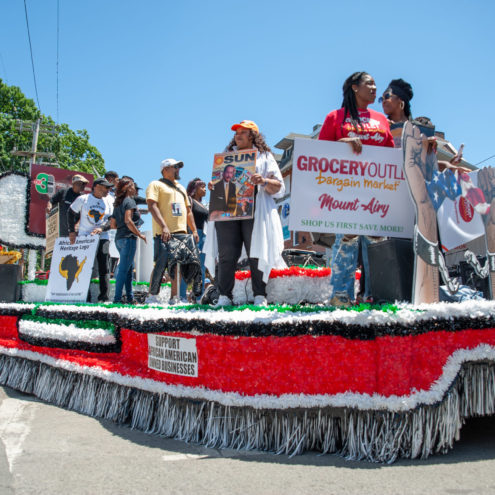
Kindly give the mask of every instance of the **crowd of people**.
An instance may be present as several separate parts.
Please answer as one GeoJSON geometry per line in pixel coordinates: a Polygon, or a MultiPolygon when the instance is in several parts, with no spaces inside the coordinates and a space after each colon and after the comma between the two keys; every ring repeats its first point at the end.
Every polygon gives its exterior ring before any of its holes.
{"type": "MultiPolygon", "coordinates": [[[[61,218],[60,235],[67,236],[73,244],[77,235],[100,234],[94,270],[98,272],[100,287],[98,301],[107,301],[109,294],[108,278],[111,270],[108,233],[111,228],[116,230],[115,241],[120,257],[116,275],[115,302],[121,302],[125,290],[127,303],[134,303],[132,282],[137,239],[147,240],[139,228],[142,224],[138,204],[146,204],[152,218],[154,264],[147,303],[157,300],[165,270],[168,269],[172,284],[170,304],[188,300],[187,286],[193,284],[189,301],[199,301],[204,290],[206,267],[214,277],[218,295],[217,306],[231,305],[237,264],[244,247],[249,263],[255,305],[267,305],[266,286],[271,269],[285,267],[282,255],[284,246],[282,228],[275,201],[285,195],[284,183],[278,165],[256,123],[245,120],[231,127],[234,135],[225,152],[257,149],[255,170],[250,179],[254,192],[253,202],[236,204],[235,167],[227,164],[216,184],[195,177],[185,189],[179,181],[184,162],[169,158],[161,161],[160,178],[151,182],[147,188],[145,198],[138,195],[138,189],[133,179],[127,176],[120,178],[114,170],[94,181],[91,193],[81,194],[88,180],[80,175],[73,176],[71,188],[57,192],[48,203],[48,211],[55,203],[60,205],[61,218]],[[209,209],[202,203],[209,188],[213,210],[236,213],[236,218],[225,221],[209,221],[209,209]]],[[[376,100],[377,90],[373,77],[365,72],[356,72],[344,81],[342,107],[327,114],[319,134],[319,139],[349,143],[354,153],[361,154],[363,145],[400,147],[402,126],[412,119],[410,102],[413,96],[412,86],[400,78],[392,80],[380,98],[384,114],[368,108],[376,100]]],[[[351,304],[354,300],[354,275],[359,258],[364,269],[364,299],[370,299],[368,246],[382,238],[337,234],[332,248],[331,275],[332,296],[330,302],[337,306],[351,304]]],[[[438,163],[441,168],[457,168],[462,155],[458,153],[450,163],[438,163]]],[[[429,146],[435,147],[435,139],[430,137],[429,146]]],[[[423,227],[424,236],[428,237],[428,227],[423,227]]]]}

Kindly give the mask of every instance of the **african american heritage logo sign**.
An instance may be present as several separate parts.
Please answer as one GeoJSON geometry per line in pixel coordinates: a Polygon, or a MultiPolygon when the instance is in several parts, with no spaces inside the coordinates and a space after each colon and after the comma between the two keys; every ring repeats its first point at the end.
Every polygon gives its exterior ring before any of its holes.
{"type": "Polygon", "coordinates": [[[88,291],[91,278],[93,264],[99,239],[99,235],[77,236],[76,241],[72,246],[68,237],[60,237],[56,239],[47,290],[46,300],[57,302],[69,302],[86,301],[88,291]]]}

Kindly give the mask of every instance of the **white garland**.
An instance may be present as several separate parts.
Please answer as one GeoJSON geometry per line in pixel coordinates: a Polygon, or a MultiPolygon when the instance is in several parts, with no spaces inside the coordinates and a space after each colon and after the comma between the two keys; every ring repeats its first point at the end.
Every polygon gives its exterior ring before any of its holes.
{"type": "Polygon", "coordinates": [[[39,285],[35,283],[25,283],[21,285],[22,289],[22,300],[26,302],[44,302],[46,297],[47,285],[39,285]]]}
{"type": "MultiPolygon", "coordinates": [[[[22,285],[22,300],[26,302],[45,302],[46,299],[47,285],[39,285],[35,283],[26,283],[22,285]]],[[[170,287],[166,286],[163,286],[157,298],[155,305],[167,305],[170,298],[170,287]]],[[[90,287],[92,300],[96,301],[99,293],[99,287],[98,283],[91,283],[90,287]]],[[[109,297],[112,301],[115,291],[115,284],[109,284],[109,297]]]]}
{"type": "Polygon", "coordinates": [[[37,251],[33,249],[29,249],[28,252],[28,270],[27,279],[31,281],[35,279],[36,268],[37,258],[37,251]]]}
{"type": "MultiPolygon", "coordinates": [[[[368,328],[378,325],[394,325],[398,324],[409,327],[421,322],[440,319],[453,320],[460,317],[471,319],[491,319],[495,313],[495,301],[476,300],[462,302],[446,303],[424,304],[417,306],[402,303],[397,305],[399,309],[395,312],[390,312],[378,310],[350,311],[341,309],[311,313],[299,312],[280,312],[274,309],[252,310],[248,308],[235,311],[191,309],[172,309],[168,307],[157,307],[141,308],[137,306],[122,307],[88,306],[59,305],[46,307],[59,311],[75,312],[86,315],[89,320],[93,314],[106,312],[110,315],[123,316],[142,323],[173,318],[180,318],[184,320],[202,320],[206,323],[254,323],[275,325],[301,323],[310,324],[314,322],[340,323],[350,325],[356,325],[368,328]]],[[[0,312],[3,307],[13,307],[11,303],[0,304],[0,312]]]]}
{"type": "MultiPolygon", "coordinates": [[[[323,301],[327,301],[330,297],[331,290],[330,281],[330,276],[322,277],[300,276],[292,276],[282,276],[269,279],[266,289],[268,302],[280,304],[298,304],[303,302],[314,303],[319,303],[323,301]]],[[[233,292],[233,303],[240,305],[245,304],[254,300],[254,296],[252,290],[251,277],[243,280],[235,280],[235,284],[233,292]]]]}
{"type": "Polygon", "coordinates": [[[26,213],[28,206],[26,193],[28,182],[28,178],[24,176],[14,174],[10,174],[0,178],[0,210],[2,213],[0,216],[0,238],[3,243],[20,246],[25,245],[29,245],[41,247],[45,247],[45,238],[33,236],[26,234],[26,213]]]}
{"type": "Polygon", "coordinates": [[[80,342],[103,345],[111,345],[116,343],[115,336],[107,329],[80,328],[72,324],[68,325],[34,321],[30,320],[19,320],[19,332],[27,336],[42,339],[47,339],[65,342],[80,342]]]}
{"type": "Polygon", "coordinates": [[[398,396],[385,396],[378,394],[373,395],[347,392],[333,395],[323,394],[283,394],[279,396],[264,394],[247,396],[234,392],[226,392],[211,390],[201,387],[190,387],[169,384],[139,377],[133,377],[105,370],[97,366],[89,367],[61,359],[57,359],[37,352],[8,348],[0,346],[0,354],[19,357],[40,362],[69,371],[91,376],[126,387],[135,388],[153,393],[164,394],[177,398],[212,401],[224,406],[241,407],[251,407],[258,410],[267,409],[282,410],[296,408],[304,409],[333,407],[340,408],[351,408],[363,411],[371,410],[397,412],[407,412],[421,405],[434,405],[442,400],[458,374],[463,363],[471,362],[495,361],[495,347],[487,344],[482,344],[473,349],[461,349],[453,353],[444,366],[442,374],[429,390],[419,391],[414,390],[410,395],[398,396]]]}

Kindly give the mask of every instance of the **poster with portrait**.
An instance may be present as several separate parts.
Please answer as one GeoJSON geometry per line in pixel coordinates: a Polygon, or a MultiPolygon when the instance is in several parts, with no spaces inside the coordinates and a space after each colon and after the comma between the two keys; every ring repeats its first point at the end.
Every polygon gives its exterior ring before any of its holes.
{"type": "Polygon", "coordinates": [[[75,243],[71,245],[68,237],[60,237],[56,239],[47,289],[46,301],[61,302],[85,302],[90,284],[95,255],[99,240],[99,235],[78,236],[75,243]]]}
{"type": "Polygon", "coordinates": [[[220,221],[252,219],[254,212],[254,203],[255,187],[250,180],[256,171],[256,165],[257,149],[227,152],[214,155],[212,178],[213,187],[210,191],[209,216],[209,221],[220,221]]]}

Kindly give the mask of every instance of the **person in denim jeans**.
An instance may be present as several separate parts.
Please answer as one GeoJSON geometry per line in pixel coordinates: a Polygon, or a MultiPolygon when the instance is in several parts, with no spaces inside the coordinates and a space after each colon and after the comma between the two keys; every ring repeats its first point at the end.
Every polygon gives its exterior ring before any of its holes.
{"type": "MultiPolygon", "coordinates": [[[[342,107],[329,113],[326,117],[319,135],[320,140],[347,142],[356,154],[361,154],[363,144],[377,146],[394,147],[394,142],[386,116],[367,107],[376,100],[376,86],[373,77],[365,72],[355,72],[345,80],[343,87],[343,98],[342,107]]],[[[364,270],[366,274],[365,281],[368,285],[365,291],[365,298],[369,297],[369,286],[368,257],[367,249],[370,238],[359,238],[353,235],[337,234],[332,250],[331,281],[332,290],[329,303],[335,306],[342,306],[350,304],[354,301],[354,289],[355,273],[360,243],[362,247],[364,270]]]]}
{"type": "MultiPolygon", "coordinates": [[[[353,237],[342,234],[336,234],[335,242],[332,247],[332,268],[331,281],[333,289],[331,296],[335,298],[334,302],[345,301],[353,301],[355,297],[355,272],[358,259],[358,250],[361,246],[363,267],[364,274],[369,275],[369,265],[368,246],[376,241],[368,236],[353,237]]],[[[371,296],[369,276],[365,276],[364,281],[364,293],[362,296],[364,301],[368,300],[371,296]]]]}
{"type": "Polygon", "coordinates": [[[112,227],[117,229],[115,242],[120,255],[120,260],[117,271],[115,288],[114,303],[120,303],[122,298],[124,286],[125,287],[127,304],[134,304],[134,299],[132,283],[133,279],[134,259],[138,237],[142,239],[146,242],[146,237],[139,231],[138,227],[143,223],[141,219],[137,206],[133,198],[136,194],[136,188],[134,182],[131,178],[120,179],[117,186],[114,207],[114,211],[111,220],[112,227]]]}

